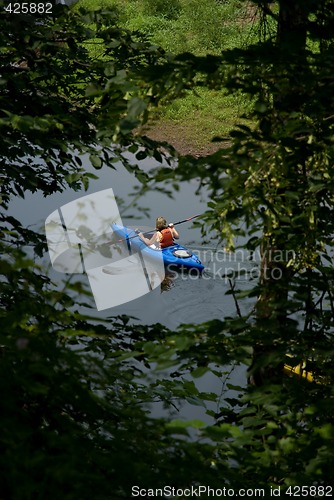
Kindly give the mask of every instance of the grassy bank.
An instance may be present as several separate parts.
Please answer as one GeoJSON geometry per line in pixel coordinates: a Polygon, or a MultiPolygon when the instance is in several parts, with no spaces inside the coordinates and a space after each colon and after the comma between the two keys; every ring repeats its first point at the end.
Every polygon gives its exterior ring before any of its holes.
{"type": "MultiPolygon", "coordinates": [[[[235,47],[242,47],[256,40],[258,36],[257,19],[256,13],[248,2],[236,0],[79,0],[75,8],[83,7],[91,9],[105,8],[114,10],[119,25],[130,30],[137,30],[145,34],[154,44],[158,44],[168,52],[176,54],[186,51],[199,55],[218,54],[227,49],[235,47]]],[[[240,120],[240,116],[247,108],[247,99],[243,96],[229,96],[220,91],[199,88],[196,93],[191,93],[161,109],[150,126],[149,134],[156,139],[169,141],[182,153],[190,153],[197,152],[201,154],[213,150],[215,146],[210,143],[213,136],[226,135],[233,125],[240,120]]]]}

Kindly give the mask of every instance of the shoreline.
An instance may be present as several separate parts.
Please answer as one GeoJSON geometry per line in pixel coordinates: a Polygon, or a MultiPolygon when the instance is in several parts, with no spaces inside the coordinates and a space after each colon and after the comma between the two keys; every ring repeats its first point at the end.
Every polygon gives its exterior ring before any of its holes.
{"type": "Polygon", "coordinates": [[[196,130],[191,127],[181,123],[173,122],[169,120],[160,120],[151,124],[147,124],[138,130],[138,135],[144,135],[155,141],[162,142],[166,142],[173,146],[177,152],[182,156],[191,155],[191,156],[200,157],[207,156],[213,154],[226,146],[226,142],[210,142],[210,140],[204,143],[203,140],[203,134],[196,134],[196,130]]]}

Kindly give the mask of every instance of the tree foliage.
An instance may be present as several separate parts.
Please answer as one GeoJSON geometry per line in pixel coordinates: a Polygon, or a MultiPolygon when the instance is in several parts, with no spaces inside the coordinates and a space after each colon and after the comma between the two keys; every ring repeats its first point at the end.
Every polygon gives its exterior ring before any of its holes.
{"type": "Polygon", "coordinates": [[[89,174],[83,170],[78,151],[89,154],[96,169],[105,164],[112,165],[116,153],[111,144],[117,142],[124,145],[129,143],[128,136],[146,115],[148,103],[139,97],[139,91],[144,86],[140,74],[148,65],[156,63],[161,56],[160,50],[138,35],[134,35],[116,26],[113,12],[81,14],[77,15],[59,5],[54,5],[54,19],[42,18],[38,21],[34,15],[14,15],[1,10],[1,58],[2,78],[1,82],[3,103],[1,113],[1,165],[4,178],[2,196],[5,202],[11,194],[22,196],[26,189],[34,192],[38,189],[48,194],[69,186],[75,189],[88,186],[89,174]],[[93,57],[89,50],[93,45],[98,53],[93,57]],[[26,172],[22,186],[21,171],[26,172]]]}
{"type": "Polygon", "coordinates": [[[1,292],[1,491],[3,498],[129,498],[132,484],[151,489],[169,484],[179,487],[200,484],[251,488],[275,485],[325,485],[331,481],[333,466],[333,281],[332,258],[333,207],[333,75],[332,11],[328,0],[295,2],[301,9],[301,23],[291,23],[287,40],[281,32],[291,4],[283,1],[258,3],[264,16],[271,16],[281,30],[278,38],[261,40],[256,46],[226,51],[220,56],[197,57],[189,53],[167,58],[161,49],[152,46],[138,33],[132,34],[116,26],[112,14],[77,14],[58,6],[53,17],[37,24],[30,16],[11,17],[1,10],[1,108],[0,112],[2,193],[1,292]],[[260,282],[248,294],[259,298],[253,315],[230,317],[202,325],[182,326],[175,334],[160,325],[134,327],[127,318],[83,317],[77,310],[77,299],[84,303],[87,292],[81,283],[69,283],[63,291],[52,283],[44,268],[33,261],[25,246],[30,245],[42,256],[45,238],[24,227],[6,212],[9,198],[38,190],[46,195],[69,186],[77,190],[88,185],[89,177],[81,165],[80,154],[89,153],[96,169],[104,162],[112,167],[115,151],[112,141],[147,155],[161,155],[151,140],[133,135],[138,124],[146,120],[149,108],[198,84],[232,92],[241,90],[251,97],[253,127],[239,126],[228,136],[228,146],[208,158],[180,158],[177,168],[158,169],[154,182],[195,179],[210,192],[211,201],[204,219],[230,247],[236,234],[244,234],[247,250],[261,248],[264,265],[260,282]],[[250,366],[250,377],[258,383],[235,388],[238,397],[223,402],[216,412],[208,411],[215,424],[151,418],[150,405],[157,400],[170,408],[185,400],[197,406],[217,399],[215,394],[200,392],[192,380],[210,370],[220,376],[223,364],[240,363],[250,366]],[[281,375],[287,353],[293,355],[292,364],[312,363],[313,382],[281,375]],[[294,258],[276,260],[268,252],[294,252],[294,258]],[[263,273],[275,265],[281,272],[279,279],[263,273]],[[168,368],[172,375],[161,379],[159,370],[168,368]],[[99,53],[98,59],[88,47],[92,44],[99,53]]]}
{"type": "MultiPolygon", "coordinates": [[[[258,1],[264,16],[270,16],[277,24],[277,36],[261,40],[256,46],[224,52],[221,58],[197,58],[191,55],[180,56],[185,72],[196,72],[203,84],[246,92],[255,103],[251,116],[255,127],[241,125],[231,132],[228,138],[214,138],[228,146],[212,156],[196,160],[190,157],[181,159],[175,172],[158,169],[157,180],[174,179],[197,179],[210,193],[209,209],[204,218],[210,228],[215,227],[219,237],[229,248],[233,248],[235,235],[243,235],[247,241],[243,248],[253,251],[260,249],[262,256],[261,279],[249,294],[258,296],[254,317],[249,318],[237,331],[235,342],[250,345],[254,353],[249,375],[256,385],[247,389],[245,411],[233,419],[249,431],[249,442],[243,432],[241,440],[247,451],[241,460],[236,458],[242,470],[246,462],[250,477],[275,478],[280,484],[330,481],[330,473],[325,463],[330,457],[329,447],[333,439],[332,372],[333,341],[332,274],[333,194],[333,104],[331,68],[333,61],[333,45],[328,29],[333,20],[327,2],[282,2],[270,4],[258,1]],[[282,378],[286,352],[295,355],[295,366],[303,361],[312,365],[315,378],[322,386],[301,388],[300,380],[296,382],[282,378]],[[327,444],[319,441],[318,431],[312,432],[313,425],[326,429],[327,444]],[[321,406],[318,397],[326,399],[326,412],[321,406]]],[[[222,325],[221,333],[230,334],[231,330],[222,325]]]]}

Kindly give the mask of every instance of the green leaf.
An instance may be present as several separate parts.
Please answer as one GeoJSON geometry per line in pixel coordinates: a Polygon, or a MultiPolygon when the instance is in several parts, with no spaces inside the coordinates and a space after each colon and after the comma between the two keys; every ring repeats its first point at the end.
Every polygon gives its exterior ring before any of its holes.
{"type": "Polygon", "coordinates": [[[99,156],[91,154],[89,157],[91,164],[97,169],[101,169],[103,165],[102,159],[99,156]]]}
{"type": "Polygon", "coordinates": [[[166,425],[167,428],[179,428],[179,429],[191,427],[197,429],[199,429],[205,427],[205,423],[199,419],[185,420],[187,421],[179,419],[174,419],[169,422],[166,425]]]}
{"type": "Polygon", "coordinates": [[[128,115],[131,119],[135,119],[139,117],[146,109],[147,108],[147,104],[141,99],[137,97],[133,97],[128,103],[128,115]]]}
{"type": "Polygon", "coordinates": [[[202,366],[204,367],[199,367],[195,369],[191,372],[192,377],[197,378],[199,378],[203,376],[209,371],[210,371],[208,367],[202,366]]]}

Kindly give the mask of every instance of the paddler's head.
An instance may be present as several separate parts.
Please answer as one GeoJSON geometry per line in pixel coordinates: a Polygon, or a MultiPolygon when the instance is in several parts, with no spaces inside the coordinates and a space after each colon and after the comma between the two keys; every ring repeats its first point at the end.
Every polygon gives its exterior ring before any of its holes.
{"type": "Polygon", "coordinates": [[[167,228],[167,223],[165,218],[161,217],[157,217],[156,222],[156,228],[159,232],[160,231],[163,229],[167,228]]]}

